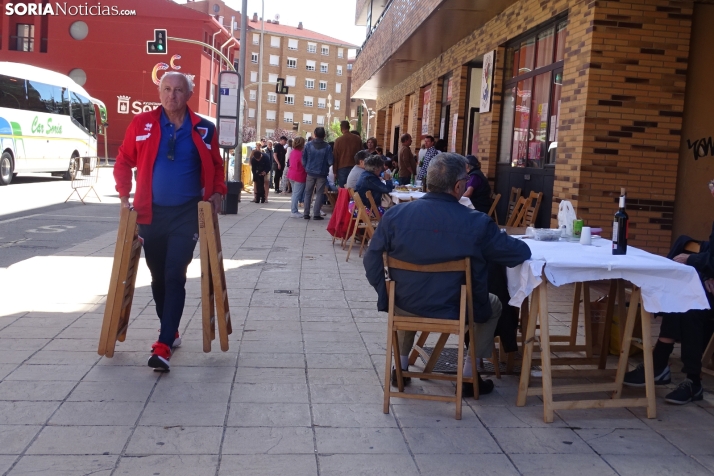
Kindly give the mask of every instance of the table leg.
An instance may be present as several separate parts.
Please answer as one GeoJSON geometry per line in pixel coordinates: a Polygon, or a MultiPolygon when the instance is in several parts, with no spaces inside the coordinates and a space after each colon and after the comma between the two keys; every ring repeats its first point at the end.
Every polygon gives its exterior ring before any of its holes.
{"type": "Polygon", "coordinates": [[[651,419],[656,418],[656,402],[654,378],[653,357],[653,347],[651,333],[651,321],[653,316],[648,312],[644,310],[644,306],[641,307],[641,317],[643,350],[646,385],[647,411],[647,417],[651,419]]]}
{"type": "Polygon", "coordinates": [[[579,318],[579,312],[581,293],[584,283],[578,282],[575,285],[572,310],[571,327],[569,346],[575,346],[577,337],[577,330],[579,318]]]}
{"type": "Polygon", "coordinates": [[[586,358],[592,358],[593,354],[592,335],[592,322],[591,317],[590,294],[589,282],[584,282],[583,285],[584,318],[584,328],[586,351],[586,358]]]}
{"type": "MultiPolygon", "coordinates": [[[[533,347],[535,338],[536,322],[536,314],[539,304],[539,298],[540,294],[537,291],[532,293],[531,305],[535,312],[531,315],[528,311],[526,301],[521,309],[521,315],[526,318],[526,327],[523,337],[522,351],[523,355],[521,366],[521,374],[517,398],[516,406],[524,406],[526,402],[530,378],[533,347]]],[[[544,286],[545,282],[540,285],[544,286]]]]}
{"type": "Polygon", "coordinates": [[[600,352],[600,359],[598,367],[600,369],[606,369],[607,359],[609,353],[610,339],[614,308],[617,290],[617,279],[611,279],[606,310],[606,314],[600,352]]]}
{"type": "Polygon", "coordinates": [[[542,377],[542,382],[544,410],[544,421],[547,423],[552,423],[554,418],[553,404],[552,381],[550,353],[549,319],[547,297],[547,281],[544,279],[538,290],[539,299],[538,314],[538,319],[540,322],[540,338],[542,377]]]}
{"type": "MultiPolygon", "coordinates": [[[[621,347],[615,382],[616,388],[611,397],[616,399],[621,397],[624,376],[628,368],[629,353],[639,303],[640,303],[641,292],[639,288],[634,288],[624,327],[623,337],[621,343],[621,347]]],[[[645,372],[647,376],[647,368],[645,372]]]]}

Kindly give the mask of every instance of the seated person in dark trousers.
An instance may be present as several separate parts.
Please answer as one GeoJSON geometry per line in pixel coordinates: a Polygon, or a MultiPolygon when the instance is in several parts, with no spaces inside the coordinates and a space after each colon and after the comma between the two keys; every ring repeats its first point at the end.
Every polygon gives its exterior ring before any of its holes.
{"type": "MultiPolygon", "coordinates": [[[[710,310],[690,310],[684,313],[663,313],[659,337],[653,352],[655,385],[665,385],[671,382],[671,374],[668,362],[676,341],[681,341],[681,357],[683,364],[682,372],[686,374],[686,379],[674,390],[665,396],[665,401],[674,404],[682,404],[703,399],[703,389],[701,381],[702,358],[704,350],[714,330],[714,311],[710,310]]],[[[702,242],[700,252],[695,254],[683,254],[685,244],[693,240],[689,237],[681,237],[676,240],[668,257],[679,263],[694,267],[699,274],[708,299],[710,307],[714,309],[714,257],[712,253],[714,246],[714,225],[708,242],[702,242]]],[[[630,386],[645,386],[644,367],[641,363],[637,368],[625,374],[624,384],[630,386]]],[[[710,192],[714,197],[714,179],[708,183],[710,192]]]]}
{"type": "MultiPolygon", "coordinates": [[[[429,192],[421,199],[392,207],[385,214],[376,230],[364,259],[367,278],[378,294],[378,311],[388,311],[388,297],[384,273],[383,253],[387,252],[391,257],[411,263],[425,265],[467,258],[471,258],[472,288],[475,327],[476,357],[482,358],[491,356],[494,332],[502,309],[498,298],[488,292],[488,266],[492,264],[513,267],[530,258],[531,252],[526,244],[501,232],[496,224],[484,214],[460,205],[459,200],[464,193],[468,177],[465,157],[452,153],[442,153],[432,159],[429,165],[429,192]]],[[[457,273],[420,273],[395,269],[390,272],[396,283],[396,305],[400,311],[430,318],[457,319],[459,314],[460,288],[464,275],[457,273]]],[[[405,371],[408,367],[408,358],[415,336],[415,332],[399,332],[400,364],[405,371]]],[[[479,375],[479,392],[484,395],[492,391],[494,382],[481,380],[479,375]]],[[[464,376],[471,377],[473,372],[471,358],[466,358],[464,368],[464,376]]],[[[464,383],[463,396],[473,396],[473,385],[464,383]]],[[[392,384],[396,386],[396,372],[392,371],[392,384]]]]}
{"type": "Polygon", "coordinates": [[[265,203],[266,198],[265,191],[265,179],[271,168],[271,164],[267,156],[258,149],[255,149],[252,154],[250,163],[253,176],[254,190],[256,193],[256,197],[254,203],[265,203]]]}

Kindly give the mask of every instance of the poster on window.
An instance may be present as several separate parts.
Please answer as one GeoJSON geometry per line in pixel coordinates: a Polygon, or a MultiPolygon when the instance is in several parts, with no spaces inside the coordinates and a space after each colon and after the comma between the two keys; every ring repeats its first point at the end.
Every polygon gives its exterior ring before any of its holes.
{"type": "Polygon", "coordinates": [[[456,152],[456,138],[457,132],[458,116],[458,112],[453,115],[451,130],[450,147],[450,151],[452,152],[456,152]]]}
{"type": "Polygon", "coordinates": [[[483,61],[482,76],[480,96],[480,113],[490,112],[493,83],[493,76],[495,55],[495,51],[484,54],[483,61]]]}
{"type": "Polygon", "coordinates": [[[423,103],[422,122],[422,126],[421,135],[429,135],[429,123],[430,107],[430,103],[431,87],[424,90],[423,103]]]}

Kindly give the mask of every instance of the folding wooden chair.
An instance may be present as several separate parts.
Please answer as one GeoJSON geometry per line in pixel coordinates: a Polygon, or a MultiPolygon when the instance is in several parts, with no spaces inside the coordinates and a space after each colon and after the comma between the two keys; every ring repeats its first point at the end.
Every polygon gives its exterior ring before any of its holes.
{"type": "Polygon", "coordinates": [[[514,209],[520,197],[521,192],[521,188],[512,187],[509,196],[509,202],[507,214],[506,219],[506,224],[510,221],[514,213],[514,209]]]}
{"type": "Polygon", "coordinates": [[[396,315],[395,310],[395,281],[387,281],[389,296],[387,345],[386,349],[384,395],[383,412],[389,413],[390,397],[452,402],[456,403],[455,419],[461,420],[462,394],[462,382],[471,382],[474,387],[474,399],[478,399],[478,385],[476,376],[475,339],[473,320],[473,307],[471,293],[471,279],[470,258],[429,265],[417,265],[392,258],[385,254],[385,262],[388,269],[399,269],[423,273],[446,272],[464,272],[466,284],[461,286],[459,319],[455,320],[396,315]],[[404,331],[437,332],[442,333],[423,372],[410,372],[401,370],[398,336],[399,330],[404,331]],[[409,377],[438,380],[456,381],[456,396],[450,396],[427,394],[404,393],[403,377],[409,377]],[[458,334],[458,343],[457,376],[431,372],[450,334],[458,334]],[[469,356],[472,360],[472,377],[463,377],[465,330],[469,329],[469,356]],[[392,355],[394,359],[399,392],[392,392],[390,386],[392,355]]]}
{"type": "Polygon", "coordinates": [[[519,197],[506,224],[507,227],[513,227],[518,226],[519,218],[521,218],[521,212],[524,208],[527,200],[523,197],[519,197]]]}
{"type": "Polygon", "coordinates": [[[492,197],[493,201],[490,210],[489,208],[488,216],[492,217],[492,218],[497,225],[498,225],[498,218],[496,212],[496,208],[498,203],[499,203],[501,196],[501,194],[497,194],[492,197]]]}
{"type": "Polygon", "coordinates": [[[355,241],[357,230],[360,229],[365,230],[361,240],[359,256],[361,257],[365,244],[373,235],[377,223],[372,221],[372,219],[368,213],[358,193],[354,193],[355,208],[357,209],[357,216],[354,224],[346,261],[348,261],[355,241]]]}
{"type": "Polygon", "coordinates": [[[370,212],[372,217],[375,221],[380,222],[381,220],[381,214],[375,202],[371,191],[369,189],[365,194],[368,199],[370,207],[370,212]]]}
{"type": "Polygon", "coordinates": [[[330,191],[325,190],[325,194],[328,200],[328,204],[332,206],[333,208],[336,204],[338,195],[338,192],[330,191]]]}
{"type": "Polygon", "coordinates": [[[542,193],[532,191],[522,207],[514,225],[512,226],[521,227],[526,227],[533,226],[536,220],[542,197],[542,193]]]}

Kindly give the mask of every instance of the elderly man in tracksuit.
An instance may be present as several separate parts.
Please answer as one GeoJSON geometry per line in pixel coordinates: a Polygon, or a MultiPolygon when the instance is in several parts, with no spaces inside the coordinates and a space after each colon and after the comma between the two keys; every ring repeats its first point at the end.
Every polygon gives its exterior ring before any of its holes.
{"type": "Polygon", "coordinates": [[[159,338],[153,345],[148,365],[155,369],[169,371],[172,348],[180,345],[178,330],[185,302],[186,273],[198,239],[198,201],[205,200],[212,202],[214,213],[220,209],[223,194],[227,192],[223,177],[223,164],[219,153],[217,136],[214,124],[198,116],[187,107],[193,88],[192,80],[177,71],[162,75],[159,87],[161,107],[135,116],[128,128],[116,160],[114,175],[122,207],[131,207],[129,197],[132,186],[132,168],[137,167],[136,188],[133,205],[136,211],[140,237],[143,243],[146,261],[152,276],[152,292],[161,326],[159,338]]]}

